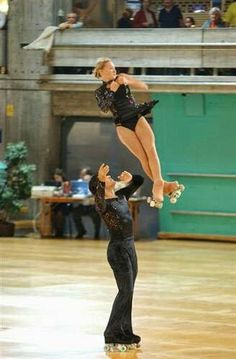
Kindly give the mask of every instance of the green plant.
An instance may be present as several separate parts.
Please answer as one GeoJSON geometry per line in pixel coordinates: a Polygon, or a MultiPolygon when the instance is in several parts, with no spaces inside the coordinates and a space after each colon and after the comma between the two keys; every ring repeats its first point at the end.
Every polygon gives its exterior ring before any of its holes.
{"type": "Polygon", "coordinates": [[[36,168],[35,164],[27,164],[27,159],[28,151],[26,146],[24,142],[20,142],[16,143],[9,143],[6,147],[5,156],[4,160],[0,164],[0,221],[4,222],[8,220],[11,215],[19,212],[24,203],[23,202],[30,197],[31,193],[32,181],[32,175],[36,168]]]}

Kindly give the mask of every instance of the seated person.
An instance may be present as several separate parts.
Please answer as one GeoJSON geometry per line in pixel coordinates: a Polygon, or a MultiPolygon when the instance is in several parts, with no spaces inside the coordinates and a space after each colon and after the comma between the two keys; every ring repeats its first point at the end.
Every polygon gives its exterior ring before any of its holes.
{"type": "Polygon", "coordinates": [[[194,28],[195,26],[195,21],[193,17],[189,16],[188,16],[184,18],[184,27],[187,28],[194,28]]]}
{"type": "Polygon", "coordinates": [[[222,19],[222,16],[220,8],[214,7],[209,11],[209,19],[204,22],[202,26],[203,29],[210,29],[221,28],[225,27],[225,25],[222,19]]]}
{"type": "Polygon", "coordinates": [[[75,13],[68,13],[66,16],[66,21],[58,25],[60,30],[70,29],[81,28],[83,26],[83,22],[79,21],[78,20],[78,15],[75,13]]]}
{"type": "MultiPolygon", "coordinates": [[[[69,210],[70,206],[66,203],[54,203],[51,205],[52,213],[52,220],[53,236],[57,238],[59,237],[59,238],[63,237],[64,232],[65,220],[65,216],[69,215],[69,210]]],[[[56,168],[54,172],[52,177],[52,181],[48,181],[45,182],[46,186],[50,182],[51,182],[51,185],[55,185],[57,187],[63,187],[66,180],[62,170],[58,168],[56,168]]]]}
{"type": "MultiPolygon", "coordinates": [[[[85,216],[89,216],[91,219],[94,225],[94,238],[97,239],[99,238],[99,235],[101,223],[101,219],[99,215],[95,209],[95,205],[88,204],[84,204],[78,203],[80,204],[74,204],[71,208],[73,217],[77,231],[77,238],[81,238],[86,234],[86,230],[82,221],[82,217],[85,216]]],[[[83,168],[80,172],[80,176],[79,180],[81,180],[85,181],[89,183],[90,180],[93,174],[90,168],[86,167],[87,168],[83,168]]]]}

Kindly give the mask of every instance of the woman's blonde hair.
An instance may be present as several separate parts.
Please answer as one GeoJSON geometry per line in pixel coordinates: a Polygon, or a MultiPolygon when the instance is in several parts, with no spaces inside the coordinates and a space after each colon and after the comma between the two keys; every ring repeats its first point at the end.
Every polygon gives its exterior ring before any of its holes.
{"type": "Polygon", "coordinates": [[[106,63],[111,62],[111,59],[109,58],[99,58],[96,63],[95,68],[93,70],[93,74],[96,78],[100,78],[100,70],[104,67],[106,63]]]}

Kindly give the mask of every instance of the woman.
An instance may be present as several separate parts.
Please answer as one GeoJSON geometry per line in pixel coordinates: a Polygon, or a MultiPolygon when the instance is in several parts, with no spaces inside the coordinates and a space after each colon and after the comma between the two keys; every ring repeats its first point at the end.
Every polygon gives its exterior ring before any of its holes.
{"type": "Polygon", "coordinates": [[[149,0],[142,0],[141,3],[141,7],[139,11],[137,11],[134,17],[133,23],[133,27],[138,28],[149,28],[158,27],[157,20],[154,12],[150,10],[151,1],[149,0]]]}
{"type": "Polygon", "coordinates": [[[115,118],[116,131],[120,140],[130,151],[134,155],[138,158],[147,176],[152,180],[153,184],[152,192],[153,198],[150,205],[161,208],[163,204],[163,193],[172,197],[178,197],[183,189],[177,182],[165,182],[162,177],[159,158],[156,150],[154,134],[144,115],[150,112],[152,108],[158,101],[153,101],[141,104],[136,104],[129,87],[139,90],[147,90],[148,86],[143,82],[132,77],[126,74],[121,74],[117,75],[115,67],[110,58],[102,58],[97,61],[96,66],[93,72],[95,76],[103,81],[102,86],[97,89],[95,93],[98,105],[103,112],[111,111],[115,118]]]}
{"type": "Polygon", "coordinates": [[[115,299],[107,326],[104,333],[106,346],[105,351],[123,351],[139,345],[141,338],[133,333],[132,324],[132,305],[134,285],[137,274],[137,260],[134,242],[132,218],[128,204],[128,198],[143,184],[143,177],[136,175],[132,175],[124,170],[118,178],[126,186],[115,193],[116,181],[109,176],[109,165],[102,164],[99,169],[97,174],[91,178],[89,186],[91,192],[95,197],[95,203],[97,211],[103,219],[108,228],[110,236],[110,240],[107,251],[107,257],[114,274],[118,289],[118,293],[115,299]]]}
{"type": "Polygon", "coordinates": [[[222,14],[220,9],[216,7],[214,7],[210,9],[209,14],[209,19],[204,22],[202,26],[203,29],[209,29],[224,28],[225,26],[225,24],[222,19],[222,14]]]}

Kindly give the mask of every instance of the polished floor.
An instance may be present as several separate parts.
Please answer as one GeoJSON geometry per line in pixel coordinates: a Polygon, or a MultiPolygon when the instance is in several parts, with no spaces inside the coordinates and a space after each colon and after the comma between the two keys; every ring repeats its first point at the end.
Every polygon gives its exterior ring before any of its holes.
{"type": "Polygon", "coordinates": [[[34,238],[22,238],[8,239],[0,238],[1,263],[0,312],[0,358],[5,359],[99,359],[107,358],[122,359],[236,359],[236,243],[220,243],[197,241],[143,241],[136,242],[139,260],[139,272],[135,291],[133,317],[133,325],[136,333],[142,336],[142,350],[125,353],[113,353],[107,354],[103,352],[103,333],[116,291],[114,280],[106,259],[106,241],[81,240],[42,240],[34,238]]]}

